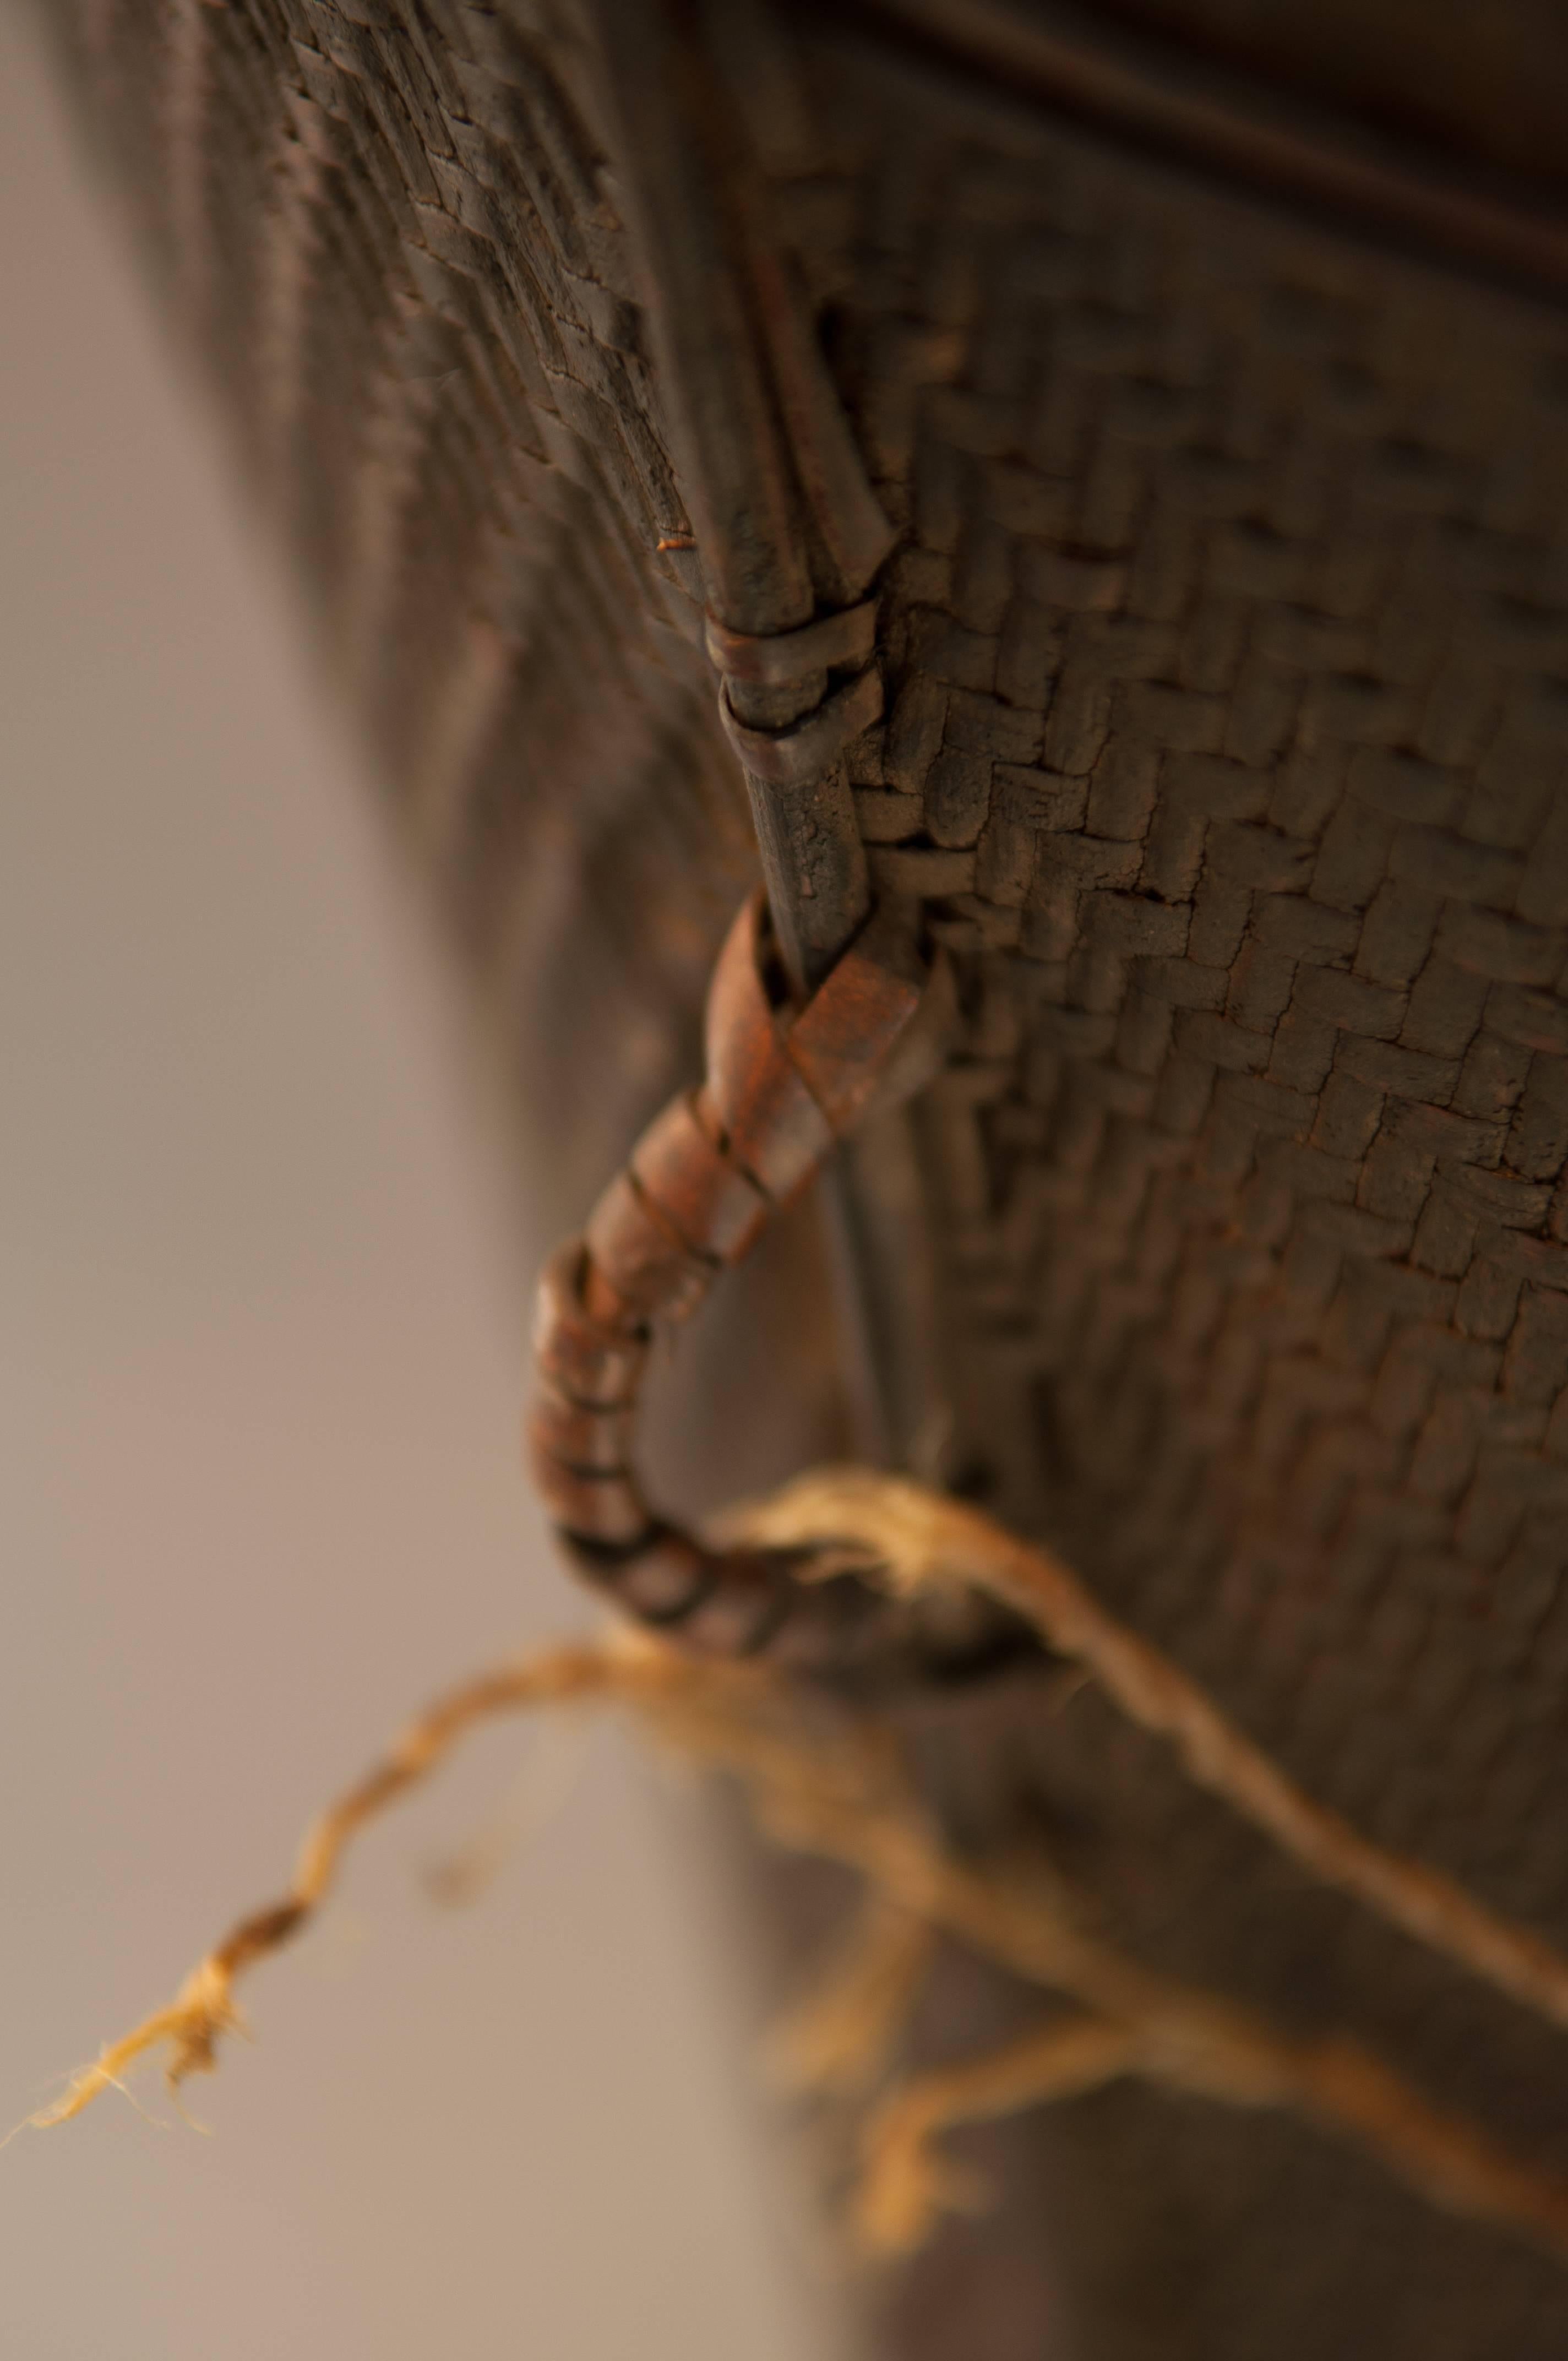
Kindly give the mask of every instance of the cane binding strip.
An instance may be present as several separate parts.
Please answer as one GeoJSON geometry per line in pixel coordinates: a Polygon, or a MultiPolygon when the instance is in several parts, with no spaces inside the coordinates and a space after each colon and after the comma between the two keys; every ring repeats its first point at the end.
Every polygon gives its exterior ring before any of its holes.
{"type": "Polygon", "coordinates": [[[794,1661],[834,1661],[877,1610],[873,1594],[850,1582],[808,1587],[795,1577],[798,1552],[712,1549],[665,1522],[646,1499],[631,1457],[638,1390],[654,1323],[686,1318],[721,1272],[748,1252],[774,1213],[800,1191],[854,1124],[921,1006],[924,965],[892,916],[871,918],[800,1012],[774,1007],[762,972],[770,939],[761,898],[753,895],[735,921],[718,964],[707,1010],[707,1077],[698,1091],[680,1094],[650,1126],[590,1215],[584,1233],[554,1257],[540,1289],[535,1340],[541,1390],[529,1424],[535,1477],[571,1562],[636,1615],[705,1651],[747,1655],[777,1645],[794,1661]]]}

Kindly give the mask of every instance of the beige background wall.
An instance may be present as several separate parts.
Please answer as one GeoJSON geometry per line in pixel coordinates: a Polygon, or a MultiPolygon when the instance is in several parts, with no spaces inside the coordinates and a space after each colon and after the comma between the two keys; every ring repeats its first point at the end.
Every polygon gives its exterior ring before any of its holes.
{"type": "MultiPolygon", "coordinates": [[[[276,1886],[304,1817],[434,1685],[582,1613],[541,1547],[515,1460],[529,1242],[516,1237],[502,1159],[466,1071],[460,1006],[340,737],[313,700],[300,632],[234,494],[219,444],[165,350],[111,212],[89,190],[16,5],[0,0],[0,2114],[19,2118],[104,2037],[162,1997],[212,1933],[276,1886]]],[[[179,2125],[155,2080],[142,2086],[159,2129],[115,2097],[70,2129],[16,2139],[0,2157],[0,2351],[18,2361],[476,2361],[522,2354],[598,2361],[787,2361],[834,2344],[792,2200],[759,2150],[737,1999],[707,1927],[704,1876],[642,1758],[598,1740],[570,1795],[472,1909],[442,1913],[421,1892],[420,1869],[493,1809],[529,1744],[512,1729],[367,1843],[322,1930],[248,1988],[257,2039],[190,2095],[210,2139],[179,2125]]]]}

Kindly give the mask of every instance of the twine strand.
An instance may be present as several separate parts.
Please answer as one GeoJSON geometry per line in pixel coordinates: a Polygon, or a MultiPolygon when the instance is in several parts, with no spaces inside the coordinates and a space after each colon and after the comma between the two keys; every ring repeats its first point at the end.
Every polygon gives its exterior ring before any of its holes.
{"type": "Polygon", "coordinates": [[[1568,1960],[1541,1935],[1494,1912],[1452,1878],[1371,1842],[1335,1812],[1310,1798],[1160,1651],[1116,1621],[1053,1553],[1009,1532],[984,1513],[905,1479],[850,1467],[809,1473],[768,1499],[727,1516],[725,1532],[755,1546],[839,1545],[822,1563],[828,1572],[852,1568],[902,1593],[970,1586],[990,1592],[1024,1615],[1055,1651],[1080,1664],[1130,1721],[1171,1743],[1191,1781],[1223,1799],[1320,1880],[1354,1896],[1393,1926],[1563,2029],[1568,2029],[1568,1960]]]}
{"type": "MultiPolygon", "coordinates": [[[[933,1825],[887,1731],[841,1715],[766,1669],[698,1660],[641,1635],[556,1648],[487,1673],[444,1697],[311,1827],[282,1898],[242,1921],[194,1969],[172,2002],[110,2047],[30,2122],[41,2128],[69,2120],[159,2047],[170,2084],[214,2067],[219,2038],[240,2026],[234,1989],[258,1963],[297,1936],[332,1888],[346,1849],[371,1821],[435,1769],[468,1730],[503,1713],[591,1699],[631,1704],[658,1737],[738,1779],[760,1828],[782,1844],[858,1870],[867,1883],[867,1915],[831,1980],[796,2026],[792,2053],[803,2079],[842,2089],[873,2079],[909,2009],[932,1934],[940,1930],[1082,2011],[998,2052],[895,2085],[868,2123],[855,2223],[863,2243],[885,2252],[922,2235],[941,2204],[970,2200],[934,2145],[948,2125],[1072,2094],[1126,2074],[1233,2106],[1284,2108],[1358,2146],[1437,2207],[1508,2228],[1568,2261],[1568,2182],[1505,2151],[1481,2128],[1438,2108],[1378,2056],[1349,2039],[1295,2040],[1248,2008],[1155,1972],[1091,1929],[1084,1909],[1055,1878],[957,1858],[933,1825]]],[[[798,1486],[739,1520],[771,1543],[805,1530],[876,1553],[890,1580],[905,1587],[961,1576],[1036,1608],[1051,1642],[1085,1664],[1142,1726],[1177,1737],[1183,1763],[1274,1834],[1308,1815],[1319,1850],[1343,1828],[1292,1789],[1174,1667],[1102,1613],[1055,1560],[896,1479],[828,1477],[798,1486]],[[1268,1770],[1291,1808],[1272,1813],[1276,1787],[1256,1779],[1268,1770]]],[[[1412,1868],[1352,1838],[1376,1877],[1332,1879],[1383,1904],[1412,1868]]]]}

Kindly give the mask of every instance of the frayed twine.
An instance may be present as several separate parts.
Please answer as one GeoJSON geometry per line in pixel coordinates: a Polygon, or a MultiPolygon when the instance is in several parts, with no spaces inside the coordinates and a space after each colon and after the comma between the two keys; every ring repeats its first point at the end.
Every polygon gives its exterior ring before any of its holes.
{"type": "Polygon", "coordinates": [[[1029,1620],[1054,1651],[1078,1663],[1131,1721],[1170,1742],[1192,1782],[1222,1798],[1319,1879],[1354,1896],[1401,1931],[1563,2028],[1568,2029],[1568,1961],[1545,1938],[1490,1910],[1453,1880],[1364,1839],[1340,1816],[1311,1799],[1160,1651],[1117,1622],[1052,1552],[1011,1534],[984,1513],[905,1479],[848,1466],[809,1473],[764,1501],[730,1511],[724,1521],[725,1539],[758,1546],[812,1546],[832,1571],[854,1570],[902,1594],[966,1587],[990,1591],[1029,1620]]]}
{"type": "Polygon", "coordinates": [[[972,2061],[911,2078],[885,2097],[865,2123],[861,2143],[861,2177],[853,2205],[852,2224],[861,2246],[873,2254],[899,2254],[924,2244],[943,2212],[970,2211],[980,2193],[972,2181],[942,2158],[936,2145],[938,2134],[964,2123],[1009,2114],[1025,2107],[1079,2095],[1136,2069],[1137,2037],[1131,2028],[1088,2017],[1036,2033],[972,2061]]]}
{"type": "Polygon", "coordinates": [[[241,1921],[194,1969],[171,2003],[103,2050],[97,2060],[75,2072],[61,2097],[27,2119],[30,2127],[44,2129],[71,2120],[151,2052],[167,2048],[165,2075],[171,2091],[192,2075],[215,2070],[217,2044],[224,2036],[246,2029],[233,1996],[236,1984],[251,1968],[291,1940],[320,1906],[334,1883],[343,1851],[360,1828],[436,1767],[455,1742],[479,1721],[501,1712],[601,1694],[608,1686],[634,1687],[638,1677],[658,1681],[653,1660],[637,1663],[604,1649],[567,1647],[490,1673],[452,1693],[408,1728],[384,1760],[315,1821],[303,1839],[289,1890],[278,1902],[241,1921]]]}
{"type": "MultiPolygon", "coordinates": [[[[1568,2260],[1568,2183],[1509,2156],[1475,2125],[1440,2111],[1373,2053],[1346,2039],[1294,2040],[1249,2010],[1151,1971],[1091,1930],[1085,1909],[1053,1879],[957,1859],[936,1830],[887,1731],[840,1716],[763,1670],[704,1663],[642,1637],[545,1651],[455,1690],[408,1730],[385,1760],[314,1823],[282,1900],[243,1922],[196,1968],[175,1999],[77,2075],[60,2100],[29,2120],[40,2127],[69,2120],[159,2047],[170,2084],[214,2066],[219,2038],[240,2026],[233,1992],[240,1976],[298,1933],[331,1888],[344,1850],[361,1828],[433,1769],[468,1730],[500,1713],[591,1699],[628,1702],[679,1750],[739,1779],[760,1827],[783,1845],[845,1863],[866,1878],[869,1913],[829,1981],[783,2037],[782,2056],[799,2081],[840,2091],[874,2081],[906,2018],[932,1934],[943,1931],[1079,2009],[992,2054],[893,2085],[866,2123],[852,2220],[863,2246],[886,2253],[918,2243],[941,2208],[977,2201],[936,2147],[949,2125],[1072,2095],[1124,2075],[1243,2108],[1283,2107],[1359,2146],[1436,2206],[1502,2225],[1568,2260]]],[[[895,1587],[979,1580],[1029,1613],[1053,1645],[1080,1661],[1141,1726],[1173,1739],[1186,1769],[1324,1875],[1465,1964],[1488,1961],[1492,1981],[1525,1998],[1568,1971],[1553,1952],[1416,1866],[1379,1851],[1300,1794],[1167,1661],[1102,1612],[1064,1567],[976,1515],[899,1480],[846,1473],[810,1478],[729,1521],[752,1538],[787,1543],[833,1535],[863,1570],[875,1564],[895,1587]],[[1450,1914],[1411,1917],[1411,1892],[1450,1914]]]]}
{"type": "Polygon", "coordinates": [[[1091,2015],[1052,2023],[979,2058],[897,2083],[872,2113],[863,2129],[853,2221],[861,2246],[872,2253],[898,2254],[922,2244],[943,2210],[968,2210],[970,2199],[963,2182],[955,2187],[937,2143],[940,2134],[960,2125],[1067,2099],[1131,2076],[1230,2105],[1286,2107],[1360,2146],[1417,2193],[1442,2211],[1519,2231],[1560,2261],[1568,2260],[1568,2185],[1516,2159],[1478,2128],[1440,2111],[1361,2045],[1342,2039],[1294,2044],[1265,2032],[1260,2024],[1209,2026],[1206,2036],[1189,2041],[1174,2010],[1167,2010],[1136,2024],[1091,2015]]]}
{"type": "Polygon", "coordinates": [[[774,2026],[764,2046],[763,2065],[775,2085],[790,2093],[853,2096],[867,2091],[880,2077],[907,2021],[935,1941],[931,1921],[889,1901],[873,1890],[850,1925],[846,1938],[806,1997],[774,2026]]]}
{"type": "MultiPolygon", "coordinates": [[[[961,1861],[948,1850],[883,1732],[807,1718],[780,1686],[743,1697],[709,1679],[673,1685],[646,1705],[654,1727],[687,1752],[719,1764],[740,1779],[760,1828],[789,1849],[819,1854],[861,1872],[873,1894],[1115,2027],[1119,2040],[1101,2050],[1097,2081],[1123,2073],[1232,2106],[1287,2108],[1365,2149],[1403,2182],[1442,2209],[1514,2229],[1562,2260],[1568,2259],[1568,2182],[1511,2157],[1477,2126],[1439,2109],[1369,2050],[1342,2037],[1305,2043],[1283,2035],[1255,2012],[1147,1970],[1091,1928],[1087,1908],[1057,1878],[961,1861]]],[[[973,2082],[917,2078],[905,2087],[914,2111],[862,2153],[862,2189],[852,2215],[862,2242],[886,2252],[924,2233],[944,2193],[970,2202],[928,2150],[946,2120],[1002,2112],[1089,2087],[1081,2049],[1069,2076],[1054,2042],[1027,2041],[972,2064],[973,2082]],[[878,2175],[901,2174],[893,2195],[877,2196],[878,2175]],[[931,2202],[916,2204],[906,2193],[917,2179],[931,2202]]]]}

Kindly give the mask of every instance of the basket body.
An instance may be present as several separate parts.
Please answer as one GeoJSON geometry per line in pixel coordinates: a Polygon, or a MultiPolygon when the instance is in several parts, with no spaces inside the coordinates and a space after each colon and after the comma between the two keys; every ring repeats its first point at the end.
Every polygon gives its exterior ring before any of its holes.
{"type": "MultiPolygon", "coordinates": [[[[883,573],[886,718],[850,750],[848,782],[875,889],[920,900],[957,968],[964,1037],[915,1122],[942,1348],[909,1448],[1068,1555],[1325,1803],[1568,1940],[1568,334],[1551,227],[1469,233],[1345,178],[1313,181],[1050,88],[1037,55],[947,38],[938,11],[763,13],[747,5],[685,27],[734,103],[737,141],[897,547],[883,573]]],[[[67,46],[259,489],[297,550],[331,660],[357,698],[401,823],[455,928],[552,1157],[543,1185],[569,1222],[685,1068],[713,949],[755,865],[744,786],[715,719],[687,487],[659,365],[660,267],[640,238],[594,60],[604,22],[436,0],[79,0],[67,46]]],[[[883,2301],[880,2334],[907,2361],[1062,2350],[1095,2361],[1549,2359],[1568,2337],[1568,2281],[1487,2233],[1445,2223],[1296,2125],[1124,2089],[988,2136],[1001,2210],[946,2233],[883,2301]]],[[[916,1715],[934,1791],[970,1841],[1041,1829],[1130,1949],[1308,2029],[1345,2025],[1542,2159],[1568,2147],[1568,2089],[1554,2037],[1306,1882],[1097,1703],[1024,1682],[916,1715]]],[[[955,1961],[925,2033],[933,2048],[1009,2021],[1015,1998],[955,1961]]]]}

